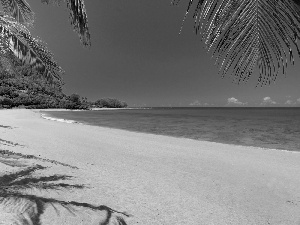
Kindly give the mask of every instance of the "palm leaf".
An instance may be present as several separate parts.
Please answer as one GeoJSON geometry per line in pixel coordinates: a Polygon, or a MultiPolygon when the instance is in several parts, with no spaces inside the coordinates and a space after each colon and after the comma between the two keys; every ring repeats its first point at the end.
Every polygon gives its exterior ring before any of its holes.
{"type": "MultiPolygon", "coordinates": [[[[64,0],[66,3],[70,13],[69,18],[75,32],[77,32],[83,45],[85,46],[89,46],[91,45],[89,29],[88,28],[88,22],[87,15],[85,7],[84,0],[64,0]]],[[[53,4],[60,5],[62,0],[42,0],[42,3],[49,4],[53,4]]]]}
{"type": "Polygon", "coordinates": [[[32,68],[37,71],[50,81],[54,80],[60,80],[63,71],[54,60],[51,52],[47,50],[45,46],[40,40],[33,38],[27,28],[23,25],[19,23],[11,17],[0,16],[0,34],[1,40],[0,51],[5,55],[6,59],[9,59],[12,63],[18,61],[22,65],[28,65],[32,68]]]}
{"type": "MultiPolygon", "coordinates": [[[[90,46],[91,44],[90,39],[90,35],[88,27],[88,22],[87,15],[85,7],[84,0],[63,0],[65,1],[70,12],[70,15],[69,15],[71,23],[75,32],[77,32],[83,45],[86,46],[90,46]]],[[[24,0],[0,0],[2,6],[5,14],[12,17],[17,21],[22,24],[28,27],[32,27],[34,20],[34,14],[31,9],[29,4],[24,0]]],[[[52,4],[61,5],[62,0],[41,0],[42,3],[48,4],[52,4]]]]}
{"type": "Polygon", "coordinates": [[[32,26],[34,21],[34,14],[31,9],[29,5],[26,1],[27,0],[0,0],[2,6],[5,14],[10,16],[14,18],[20,23],[27,26],[32,26]]]}
{"type": "MultiPolygon", "coordinates": [[[[200,32],[208,51],[210,51],[215,58],[216,62],[219,66],[222,77],[229,73],[233,76],[234,80],[238,83],[243,82],[247,82],[257,65],[260,73],[258,80],[258,85],[265,85],[275,81],[281,69],[284,75],[289,61],[294,64],[294,52],[296,51],[299,57],[300,53],[298,43],[300,36],[300,4],[298,0],[198,0],[194,10],[195,28],[197,33],[200,32]]],[[[184,20],[193,6],[194,0],[189,0],[189,3],[184,20]]],[[[177,4],[182,0],[173,0],[173,4],[177,4]]]]}
{"type": "Polygon", "coordinates": [[[4,36],[0,35],[0,65],[1,71],[4,71],[11,75],[14,74],[18,74],[18,72],[16,68],[17,65],[19,65],[19,62],[14,55],[12,51],[9,50],[9,40],[4,36]]]}

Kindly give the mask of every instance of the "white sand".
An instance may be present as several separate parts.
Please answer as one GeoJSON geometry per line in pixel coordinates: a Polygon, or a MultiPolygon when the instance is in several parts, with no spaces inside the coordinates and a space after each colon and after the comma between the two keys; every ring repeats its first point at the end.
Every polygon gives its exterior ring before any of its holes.
{"type": "MultiPolygon", "coordinates": [[[[15,129],[5,129],[0,127],[0,139],[17,143],[25,147],[0,144],[0,149],[5,149],[25,154],[31,154],[45,158],[55,160],[79,167],[78,170],[58,166],[55,170],[72,174],[78,183],[88,184],[90,188],[69,194],[57,194],[57,198],[80,201],[100,205],[104,204],[116,210],[128,212],[134,216],[126,220],[130,224],[157,225],[162,224],[166,225],[235,224],[275,224],[300,225],[300,153],[229,145],[140,133],[126,131],[79,124],[71,124],[43,119],[38,112],[20,109],[21,110],[0,110],[0,125],[11,126],[15,129]]],[[[92,224],[86,221],[75,224],[92,224]]],[[[0,169],[4,170],[0,162],[0,169]]]]}

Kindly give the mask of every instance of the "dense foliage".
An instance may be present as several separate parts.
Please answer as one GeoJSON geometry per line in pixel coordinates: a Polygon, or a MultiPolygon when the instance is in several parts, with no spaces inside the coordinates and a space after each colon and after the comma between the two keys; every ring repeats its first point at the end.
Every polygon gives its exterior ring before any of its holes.
{"type": "Polygon", "coordinates": [[[14,107],[27,108],[54,108],[77,109],[88,109],[92,107],[96,107],[103,108],[101,107],[112,108],[120,108],[127,107],[127,104],[116,99],[106,98],[98,100],[95,102],[88,102],[86,98],[82,98],[77,94],[73,94],[68,96],[62,92],[62,86],[58,83],[50,83],[44,79],[38,76],[34,75],[27,75],[26,73],[22,73],[25,75],[12,75],[5,72],[1,72],[0,75],[0,108],[10,108],[14,107]]]}
{"type": "Polygon", "coordinates": [[[127,103],[119,100],[118,99],[110,98],[103,98],[98,100],[94,103],[95,107],[102,108],[104,107],[109,108],[125,108],[127,107],[127,103]]]}

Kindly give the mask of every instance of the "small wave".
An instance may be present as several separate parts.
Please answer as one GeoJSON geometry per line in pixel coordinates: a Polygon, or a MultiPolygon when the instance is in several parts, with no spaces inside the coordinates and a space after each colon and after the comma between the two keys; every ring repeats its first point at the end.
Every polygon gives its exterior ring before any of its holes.
{"type": "Polygon", "coordinates": [[[56,118],[47,116],[45,114],[41,114],[41,117],[44,119],[54,121],[66,123],[73,123],[80,124],[82,123],[73,120],[69,120],[56,118]]]}
{"type": "MultiPolygon", "coordinates": [[[[137,108],[132,108],[126,107],[128,108],[91,108],[88,110],[95,111],[99,111],[114,110],[133,110],[148,109],[152,109],[151,107],[137,108]]],[[[73,111],[77,111],[75,110],[70,110],[73,111]]]]}

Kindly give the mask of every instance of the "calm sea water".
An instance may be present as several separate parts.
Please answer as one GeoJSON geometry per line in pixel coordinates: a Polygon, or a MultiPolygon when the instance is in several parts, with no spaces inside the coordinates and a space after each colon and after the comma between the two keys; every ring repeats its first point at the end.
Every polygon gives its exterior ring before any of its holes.
{"type": "Polygon", "coordinates": [[[122,129],[141,132],[180,137],[224,143],[251,146],[255,146],[267,148],[300,151],[300,108],[153,108],[149,109],[131,109],[113,110],[91,111],[75,111],[43,112],[49,116],[70,120],[74,120],[83,123],[99,126],[122,129]]]}

